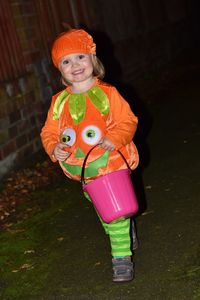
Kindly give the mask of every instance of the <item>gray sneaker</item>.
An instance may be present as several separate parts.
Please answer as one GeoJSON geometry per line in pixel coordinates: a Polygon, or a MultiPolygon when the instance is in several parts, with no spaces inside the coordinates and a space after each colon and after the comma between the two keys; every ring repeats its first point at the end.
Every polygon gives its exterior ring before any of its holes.
{"type": "Polygon", "coordinates": [[[113,282],[124,282],[131,281],[134,277],[134,266],[131,260],[131,258],[130,256],[126,256],[122,258],[114,258],[112,259],[113,267],[113,282]]]}

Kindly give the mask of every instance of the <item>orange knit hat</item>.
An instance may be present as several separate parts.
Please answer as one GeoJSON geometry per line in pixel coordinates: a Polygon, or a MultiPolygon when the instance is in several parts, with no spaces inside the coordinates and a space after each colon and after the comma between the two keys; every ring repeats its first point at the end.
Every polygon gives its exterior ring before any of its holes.
{"type": "Polygon", "coordinates": [[[78,53],[95,54],[96,52],[96,45],[93,41],[93,38],[85,31],[81,29],[72,29],[68,31],[61,33],[54,42],[52,48],[52,60],[55,66],[58,68],[61,58],[67,55],[74,53],[78,53]]]}

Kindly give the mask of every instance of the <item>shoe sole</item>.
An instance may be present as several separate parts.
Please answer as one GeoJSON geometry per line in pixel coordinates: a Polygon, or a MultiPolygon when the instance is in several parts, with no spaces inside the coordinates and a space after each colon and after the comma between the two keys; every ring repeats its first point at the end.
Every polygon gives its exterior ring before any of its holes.
{"type": "Polygon", "coordinates": [[[121,277],[119,276],[115,278],[113,278],[113,282],[118,283],[128,282],[132,281],[135,277],[135,276],[134,272],[131,277],[124,278],[122,275],[121,277]]]}
{"type": "Polygon", "coordinates": [[[130,277],[132,278],[125,278],[127,279],[123,278],[117,278],[113,279],[113,282],[116,283],[124,283],[132,281],[134,278],[135,277],[130,277]]]}

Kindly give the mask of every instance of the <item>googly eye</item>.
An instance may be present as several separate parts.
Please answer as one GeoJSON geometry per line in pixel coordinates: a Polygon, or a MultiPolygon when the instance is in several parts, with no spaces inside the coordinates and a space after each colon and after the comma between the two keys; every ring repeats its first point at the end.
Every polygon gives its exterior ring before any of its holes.
{"type": "Polygon", "coordinates": [[[101,130],[97,127],[93,125],[89,125],[91,126],[87,126],[82,132],[82,137],[85,143],[89,145],[93,145],[97,144],[100,140],[102,136],[101,130]]]}
{"type": "Polygon", "coordinates": [[[69,146],[71,146],[75,143],[76,139],[76,135],[75,131],[71,128],[66,128],[62,133],[60,138],[61,142],[69,146]]]}

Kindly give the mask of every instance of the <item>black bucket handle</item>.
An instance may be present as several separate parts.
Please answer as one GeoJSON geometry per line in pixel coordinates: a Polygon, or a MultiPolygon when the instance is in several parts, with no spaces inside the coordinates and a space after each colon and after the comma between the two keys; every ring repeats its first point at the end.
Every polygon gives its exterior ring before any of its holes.
{"type": "MultiPolygon", "coordinates": [[[[84,159],[82,167],[81,176],[81,181],[82,185],[85,184],[85,180],[84,176],[85,170],[85,166],[88,158],[91,152],[97,147],[101,145],[101,143],[99,143],[97,144],[91,148],[84,159]]],[[[123,154],[122,154],[120,150],[117,149],[116,151],[119,153],[126,164],[128,169],[132,172],[132,171],[126,159],[123,154]]]]}

